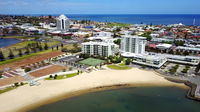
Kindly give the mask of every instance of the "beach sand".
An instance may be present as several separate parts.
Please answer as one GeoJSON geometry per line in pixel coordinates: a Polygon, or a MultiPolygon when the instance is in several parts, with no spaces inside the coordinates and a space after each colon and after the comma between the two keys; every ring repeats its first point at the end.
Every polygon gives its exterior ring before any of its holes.
{"type": "Polygon", "coordinates": [[[18,112],[16,111],[22,112],[27,110],[28,109],[34,108],[42,105],[45,104],[71,96],[77,95],[91,91],[92,89],[97,90],[106,87],[110,88],[115,87],[132,86],[130,87],[151,86],[174,86],[178,87],[187,88],[184,84],[180,84],[171,82],[151,71],[146,71],[135,68],[128,70],[109,70],[111,69],[104,70],[94,71],[90,73],[84,73],[75,77],[61,80],[54,80],[50,81],[44,80],[40,81],[41,85],[37,86],[30,87],[29,85],[26,85],[0,95],[0,104],[1,112],[18,112]]]}

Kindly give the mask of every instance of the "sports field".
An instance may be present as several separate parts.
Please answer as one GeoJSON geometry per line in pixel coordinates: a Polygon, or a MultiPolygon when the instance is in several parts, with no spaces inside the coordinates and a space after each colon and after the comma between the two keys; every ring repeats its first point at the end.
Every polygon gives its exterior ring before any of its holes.
{"type": "Polygon", "coordinates": [[[78,63],[83,64],[91,66],[96,66],[101,64],[105,62],[104,60],[96,59],[92,58],[88,58],[88,59],[83,60],[78,63]]]}

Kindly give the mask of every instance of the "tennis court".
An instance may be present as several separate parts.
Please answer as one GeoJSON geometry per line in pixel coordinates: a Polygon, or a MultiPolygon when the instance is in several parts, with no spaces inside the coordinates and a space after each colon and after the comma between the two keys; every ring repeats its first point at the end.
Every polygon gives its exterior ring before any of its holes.
{"type": "Polygon", "coordinates": [[[105,62],[104,60],[96,59],[92,58],[88,58],[88,59],[83,60],[78,63],[83,64],[91,66],[96,66],[101,64],[105,62]]]}

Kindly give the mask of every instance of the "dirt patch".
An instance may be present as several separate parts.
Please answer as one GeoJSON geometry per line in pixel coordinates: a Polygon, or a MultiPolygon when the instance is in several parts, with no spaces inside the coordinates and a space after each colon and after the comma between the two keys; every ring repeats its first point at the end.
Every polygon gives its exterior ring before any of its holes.
{"type": "Polygon", "coordinates": [[[44,76],[58,72],[63,71],[61,70],[66,69],[66,67],[57,65],[54,65],[49,67],[33,72],[29,74],[34,77],[40,77],[44,76]]]}

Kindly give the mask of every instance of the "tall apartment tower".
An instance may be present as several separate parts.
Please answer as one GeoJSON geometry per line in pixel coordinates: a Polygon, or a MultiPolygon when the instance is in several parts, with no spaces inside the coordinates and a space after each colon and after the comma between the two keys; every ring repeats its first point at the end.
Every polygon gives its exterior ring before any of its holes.
{"type": "Polygon", "coordinates": [[[145,37],[135,36],[128,35],[124,36],[121,42],[121,52],[124,53],[128,53],[141,54],[145,54],[145,53],[146,38],[145,37]]]}
{"type": "Polygon", "coordinates": [[[66,31],[68,31],[70,27],[70,21],[66,16],[62,14],[61,16],[60,14],[60,16],[56,18],[57,24],[57,30],[66,31]]]}

